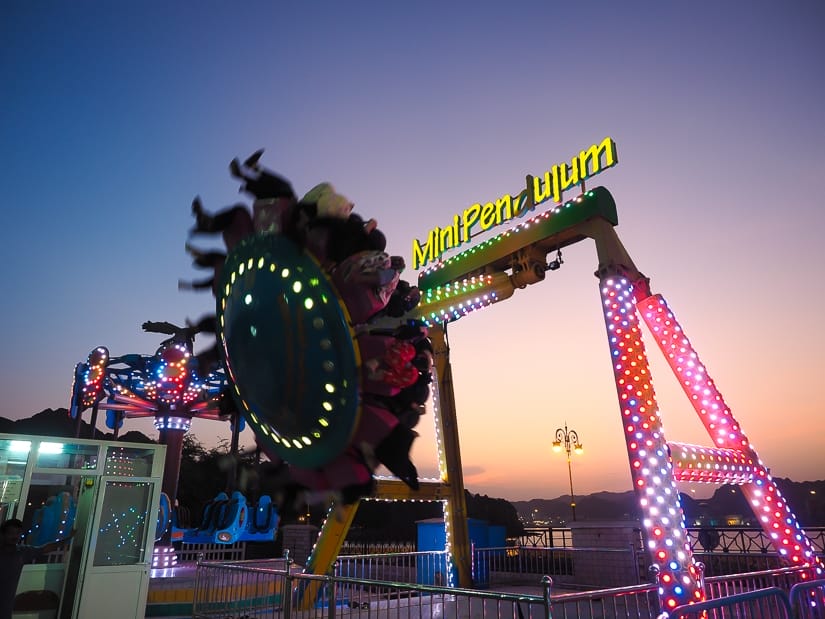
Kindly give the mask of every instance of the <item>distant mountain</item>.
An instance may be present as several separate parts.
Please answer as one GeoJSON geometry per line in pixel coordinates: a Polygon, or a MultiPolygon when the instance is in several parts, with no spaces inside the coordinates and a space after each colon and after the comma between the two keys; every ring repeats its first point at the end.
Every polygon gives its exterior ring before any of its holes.
{"type": "MultiPolygon", "coordinates": [[[[636,497],[632,491],[622,492],[602,492],[576,497],[576,520],[635,520],[640,518],[636,497]]],[[[532,499],[528,501],[511,501],[522,519],[529,526],[534,519],[548,522],[553,526],[564,526],[571,518],[570,496],[561,496],[554,499],[532,499]]]]}
{"type": "MultiPolygon", "coordinates": [[[[13,434],[48,436],[70,438],[76,436],[76,421],[70,417],[67,409],[63,408],[56,409],[46,409],[28,418],[17,420],[12,420],[0,417],[0,433],[13,434]]],[[[94,436],[91,436],[91,425],[85,421],[80,421],[79,438],[94,438],[100,440],[113,440],[113,433],[104,433],[95,428],[94,436]]],[[[145,443],[153,443],[154,441],[139,431],[130,431],[119,435],[117,440],[126,442],[145,443]]]]}
{"type": "MultiPolygon", "coordinates": [[[[725,485],[718,488],[712,497],[704,500],[697,500],[681,492],[680,499],[688,526],[698,522],[711,525],[734,523],[749,525],[757,524],[747,501],[738,486],[725,485]]],[[[782,478],[773,478],[778,488],[803,526],[825,526],[825,480],[798,482],[782,478]]],[[[611,492],[600,492],[576,498],[576,520],[640,520],[642,516],[633,490],[621,493],[611,492]]],[[[511,501],[525,525],[529,527],[534,520],[546,522],[551,526],[564,526],[571,519],[570,496],[563,496],[553,499],[534,499],[527,501],[511,501]]]]}

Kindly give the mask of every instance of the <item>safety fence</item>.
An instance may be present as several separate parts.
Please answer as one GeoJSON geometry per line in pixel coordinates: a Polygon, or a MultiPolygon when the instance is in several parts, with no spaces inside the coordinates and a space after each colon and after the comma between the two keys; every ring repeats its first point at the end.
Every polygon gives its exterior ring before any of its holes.
{"type": "Polygon", "coordinates": [[[760,553],[752,553],[734,552],[724,553],[696,552],[692,555],[695,561],[700,562],[705,566],[705,576],[715,576],[778,569],[783,566],[782,560],[778,554],[774,552],[764,554],[760,553]]]}
{"type": "MultiPolygon", "coordinates": [[[[770,554],[776,552],[771,539],[761,528],[731,527],[688,527],[687,531],[692,551],[696,553],[712,553],[770,554]]],[[[825,527],[805,527],[805,533],[811,542],[815,552],[821,556],[825,553],[825,527]]]]}
{"type": "Polygon", "coordinates": [[[704,588],[708,599],[716,599],[767,588],[776,587],[788,593],[795,585],[813,580],[818,576],[813,569],[804,567],[797,568],[783,568],[704,578],[704,588]]]}
{"type": "MultiPolygon", "coordinates": [[[[395,575],[412,574],[412,564],[418,577],[418,563],[429,565],[442,553],[413,553],[406,563],[367,564],[356,558],[341,558],[331,575],[321,576],[296,573],[287,563],[279,568],[225,563],[198,563],[192,616],[197,619],[266,618],[331,619],[341,617],[406,619],[411,618],[440,617],[445,619],[505,617],[515,619],[549,618],[556,619],[632,618],[636,619],[693,618],[701,607],[695,606],[663,613],[660,607],[655,584],[648,584],[570,593],[552,593],[553,579],[547,575],[534,581],[520,593],[513,586],[511,591],[473,590],[407,582],[394,582],[342,575],[378,570],[394,570],[395,575]]],[[[709,619],[825,619],[825,580],[810,580],[811,569],[785,568],[757,573],[706,578],[705,583],[709,619]]]]}
{"type": "Polygon", "coordinates": [[[770,570],[734,575],[705,578],[704,583],[707,600],[698,604],[676,608],[662,615],[663,618],[678,619],[825,619],[825,579],[814,579],[816,572],[809,568],[801,567],[770,570]]]}
{"type": "MultiPolygon", "coordinates": [[[[706,577],[777,569],[785,565],[768,537],[761,529],[739,527],[712,528],[708,527],[686,529],[695,560],[704,564],[706,577]]],[[[569,547],[558,542],[572,541],[571,529],[548,528],[529,530],[529,534],[518,539],[518,543],[507,549],[508,557],[517,556],[524,564],[520,571],[531,573],[547,573],[553,575],[556,582],[571,574],[565,573],[565,565],[573,569],[572,558],[568,554],[569,547]],[[545,541],[545,546],[538,545],[537,541],[545,541]],[[547,560],[552,557],[551,565],[547,566],[547,560]]],[[[638,565],[639,582],[645,582],[649,564],[649,558],[642,543],[640,531],[639,538],[630,545],[629,561],[638,565]],[[632,556],[635,552],[635,562],[632,556]]],[[[825,527],[815,527],[804,530],[819,558],[825,560],[825,527]]],[[[628,576],[635,572],[624,560],[614,557],[612,565],[620,564],[622,572],[628,576]]],[[[633,584],[633,580],[612,584],[633,584]]]]}
{"type": "Polygon", "coordinates": [[[416,552],[348,555],[340,555],[337,562],[337,575],[346,578],[356,578],[377,581],[440,585],[447,586],[448,553],[444,551],[414,551],[416,552]]]}
{"type": "Polygon", "coordinates": [[[773,587],[735,595],[724,598],[702,602],[692,605],[679,607],[662,616],[667,619],[720,619],[724,618],[773,619],[794,619],[787,594],[779,588],[773,587]]]}
{"type": "Polygon", "coordinates": [[[351,555],[362,554],[373,554],[402,553],[415,552],[417,549],[417,544],[415,540],[403,541],[369,540],[370,539],[356,539],[350,540],[349,538],[342,543],[341,554],[351,555]]]}
{"type": "MultiPolygon", "coordinates": [[[[732,527],[705,526],[701,527],[687,527],[687,533],[693,553],[720,553],[765,554],[775,553],[771,539],[761,528],[743,527],[732,527]]],[[[573,534],[572,529],[560,527],[525,527],[523,535],[513,539],[513,546],[550,547],[562,548],[573,546],[573,534]]],[[[816,553],[825,556],[825,527],[805,527],[806,536],[810,539],[816,553]]],[[[641,529],[639,535],[641,541],[641,529]]]]}
{"type": "Polygon", "coordinates": [[[769,587],[709,600],[689,606],[681,606],[663,614],[659,619],[825,619],[825,578],[794,585],[789,593],[778,587],[769,587]]]}
{"type": "Polygon", "coordinates": [[[295,574],[291,571],[223,564],[198,563],[192,615],[194,619],[244,619],[261,618],[330,619],[341,617],[410,619],[476,617],[510,617],[514,619],[536,619],[549,617],[549,577],[546,584],[547,596],[523,595],[375,581],[365,579],[295,574]]]}
{"type": "Polygon", "coordinates": [[[618,587],[635,585],[651,581],[646,566],[646,555],[633,544],[623,548],[552,548],[530,547],[476,548],[472,555],[472,568],[473,582],[479,586],[494,586],[523,581],[526,576],[535,575],[536,580],[545,575],[550,575],[558,586],[568,584],[587,587],[618,587]]]}
{"type": "MultiPolygon", "coordinates": [[[[528,578],[537,583],[543,575],[550,575],[557,585],[572,584],[591,587],[624,586],[636,585],[651,579],[640,565],[640,554],[634,546],[627,548],[564,548],[508,547],[474,549],[472,555],[471,576],[475,587],[484,588],[523,582],[528,578]]],[[[338,557],[338,576],[375,580],[449,586],[455,580],[446,551],[347,555],[338,557]]]]}
{"type": "Polygon", "coordinates": [[[792,587],[789,596],[795,619],[821,619],[825,618],[825,579],[819,579],[796,584],[792,587]]]}

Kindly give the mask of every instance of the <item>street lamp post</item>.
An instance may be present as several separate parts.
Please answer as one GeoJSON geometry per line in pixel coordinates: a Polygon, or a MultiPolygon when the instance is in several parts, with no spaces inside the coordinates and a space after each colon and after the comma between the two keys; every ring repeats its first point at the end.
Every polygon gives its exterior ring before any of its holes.
{"type": "Polygon", "coordinates": [[[556,440],[553,443],[553,451],[560,452],[562,447],[566,453],[569,477],[572,518],[576,522],[575,503],[572,476],[571,451],[580,454],[583,452],[583,447],[575,430],[568,430],[567,426],[565,421],[564,428],[558,428],[555,433],[556,440]]]}

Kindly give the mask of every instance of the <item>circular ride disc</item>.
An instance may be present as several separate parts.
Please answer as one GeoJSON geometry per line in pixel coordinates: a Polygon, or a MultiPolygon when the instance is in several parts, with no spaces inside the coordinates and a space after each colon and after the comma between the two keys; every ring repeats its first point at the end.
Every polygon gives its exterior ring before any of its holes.
{"type": "Polygon", "coordinates": [[[217,311],[220,333],[227,369],[234,385],[235,398],[258,438],[291,464],[308,469],[322,466],[341,453],[349,443],[360,416],[358,375],[359,355],[348,322],[348,314],[335,289],[314,258],[285,237],[272,234],[258,234],[240,242],[227,257],[217,293],[217,311]]]}

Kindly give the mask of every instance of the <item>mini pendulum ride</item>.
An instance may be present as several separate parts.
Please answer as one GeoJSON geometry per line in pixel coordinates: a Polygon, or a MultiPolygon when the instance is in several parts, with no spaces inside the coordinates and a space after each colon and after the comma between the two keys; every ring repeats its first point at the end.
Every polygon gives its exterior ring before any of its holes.
{"type": "MultiPolygon", "coordinates": [[[[230,168],[256,200],[251,211],[237,207],[222,229],[228,255],[215,263],[214,286],[221,352],[234,397],[265,451],[289,464],[311,490],[335,490],[336,516],[327,518],[305,571],[326,575],[337,555],[361,498],[443,500],[448,549],[455,576],[449,584],[472,587],[471,557],[446,325],[483,307],[510,298],[516,290],[544,280],[546,272],[561,267],[561,249],[585,239],[594,240],[598,259],[597,277],[633,485],[642,511],[645,543],[657,575],[661,605],[666,611],[705,599],[700,571],[693,559],[675,483],[690,481],[740,484],[763,528],[787,564],[806,568],[805,577],[821,576],[823,568],[810,542],[662,296],[651,292],[649,280],[638,270],[613,229],[618,223],[615,200],[606,188],[585,189],[585,180],[618,163],[615,141],[607,138],[537,177],[527,176],[525,190],[464,209],[448,226],[432,229],[424,243],[413,242],[413,268],[423,267],[416,288],[402,285],[398,277],[404,261],[383,254],[383,244],[368,236],[375,228],[354,214],[335,193],[311,192],[299,202],[286,182],[257,165],[261,152],[230,168]],[[645,323],[709,434],[713,446],[702,448],[665,439],[640,324],[645,323]],[[437,430],[440,480],[419,480],[409,459],[387,457],[387,452],[406,455],[414,435],[394,404],[402,391],[428,380],[430,367],[420,359],[434,359],[433,410],[437,430]],[[469,242],[474,234],[517,218],[522,222],[447,259],[442,254],[469,242]],[[374,465],[364,463],[366,443],[399,479],[373,479],[374,465]],[[582,193],[564,202],[562,192],[576,188],[582,193]],[[547,211],[531,215],[539,204],[553,201],[547,211]],[[339,480],[332,471],[345,471],[339,480]]],[[[311,606],[314,592],[308,587],[300,603],[311,606]]]]}

